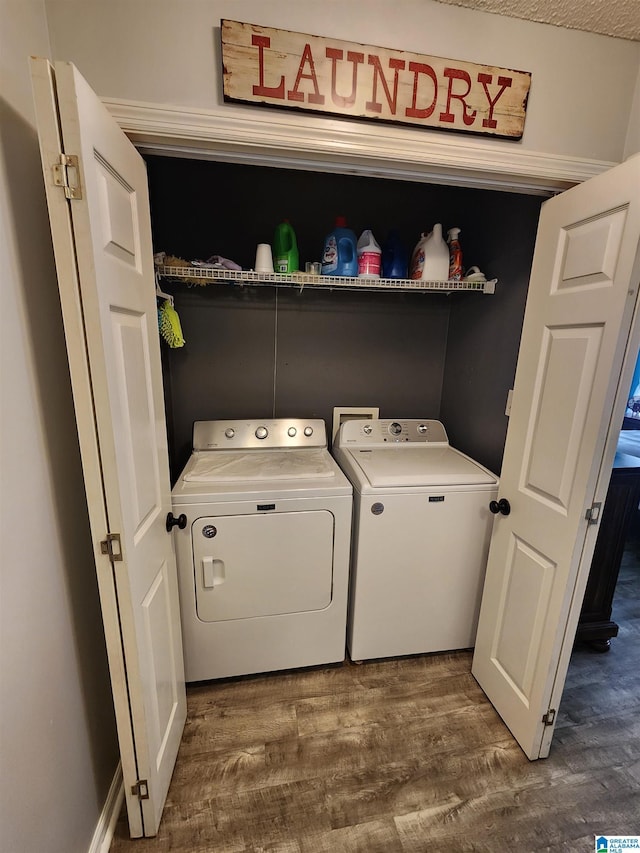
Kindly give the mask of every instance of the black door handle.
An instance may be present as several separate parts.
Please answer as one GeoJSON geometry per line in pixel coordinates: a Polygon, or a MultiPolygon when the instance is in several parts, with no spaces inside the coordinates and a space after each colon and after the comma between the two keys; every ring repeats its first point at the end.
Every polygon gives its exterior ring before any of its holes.
{"type": "Polygon", "coordinates": [[[505,498],[501,498],[499,502],[494,500],[490,502],[489,507],[490,511],[494,514],[498,514],[499,513],[508,516],[510,513],[511,509],[509,501],[505,498]]]}
{"type": "Polygon", "coordinates": [[[181,514],[176,518],[171,511],[169,512],[166,519],[166,528],[167,532],[171,532],[171,531],[174,526],[178,526],[179,529],[185,529],[187,524],[187,518],[185,514],[181,514]]]}

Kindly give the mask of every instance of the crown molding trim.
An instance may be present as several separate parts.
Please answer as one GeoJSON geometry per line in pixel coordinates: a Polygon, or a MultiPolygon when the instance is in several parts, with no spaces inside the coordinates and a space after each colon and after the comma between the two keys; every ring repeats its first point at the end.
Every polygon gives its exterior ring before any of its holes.
{"type": "Polygon", "coordinates": [[[454,134],[446,135],[411,128],[296,114],[283,115],[278,112],[232,106],[214,110],[207,110],[133,101],[102,98],[103,103],[136,147],[146,153],[296,169],[366,175],[374,177],[544,195],[553,195],[611,168],[615,163],[521,150],[516,143],[472,139],[454,134]]]}

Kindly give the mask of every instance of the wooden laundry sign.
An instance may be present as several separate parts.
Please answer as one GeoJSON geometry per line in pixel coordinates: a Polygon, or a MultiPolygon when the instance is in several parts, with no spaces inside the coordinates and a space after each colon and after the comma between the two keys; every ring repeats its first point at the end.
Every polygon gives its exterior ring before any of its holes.
{"type": "Polygon", "coordinates": [[[357,44],[336,39],[309,35],[222,19],[223,92],[225,100],[299,109],[323,113],[518,139],[522,138],[531,73],[357,44]]]}

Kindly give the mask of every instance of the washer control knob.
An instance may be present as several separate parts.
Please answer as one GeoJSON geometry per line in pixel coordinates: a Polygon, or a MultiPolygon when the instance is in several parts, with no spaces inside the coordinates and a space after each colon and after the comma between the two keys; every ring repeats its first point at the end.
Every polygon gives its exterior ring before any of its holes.
{"type": "Polygon", "coordinates": [[[392,422],[389,427],[389,430],[391,434],[396,436],[401,434],[402,430],[402,425],[397,422],[392,422]]]}
{"type": "Polygon", "coordinates": [[[229,439],[233,438],[235,435],[235,430],[230,427],[225,430],[225,436],[229,439]]]}
{"type": "Polygon", "coordinates": [[[427,433],[429,429],[428,425],[424,424],[419,424],[418,428],[418,432],[421,434],[425,434],[427,433]]]}
{"type": "Polygon", "coordinates": [[[304,428],[304,434],[307,438],[308,437],[312,436],[313,432],[313,428],[310,426],[308,426],[304,428]]]}
{"type": "Polygon", "coordinates": [[[367,424],[368,425],[363,426],[363,433],[366,435],[371,435],[371,434],[373,430],[371,425],[367,424]]]}
{"type": "Polygon", "coordinates": [[[287,431],[289,436],[292,437],[294,437],[297,433],[297,429],[294,427],[289,427],[288,431],[287,431]]]}
{"type": "Polygon", "coordinates": [[[255,434],[256,438],[260,439],[261,440],[265,439],[268,435],[268,429],[264,426],[260,426],[256,429],[255,434]]]}

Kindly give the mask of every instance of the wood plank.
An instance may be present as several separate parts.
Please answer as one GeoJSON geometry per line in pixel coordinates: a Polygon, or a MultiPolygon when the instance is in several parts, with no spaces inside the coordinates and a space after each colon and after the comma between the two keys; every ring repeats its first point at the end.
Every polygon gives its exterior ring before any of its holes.
{"type": "Polygon", "coordinates": [[[251,706],[241,706],[234,709],[214,708],[208,711],[190,715],[186,723],[180,753],[183,759],[201,753],[213,755],[221,751],[225,752],[239,748],[251,748],[270,740],[290,735],[297,736],[297,722],[295,706],[290,703],[257,705],[251,706]]]}
{"type": "Polygon", "coordinates": [[[393,820],[388,818],[376,820],[353,826],[347,826],[321,834],[313,834],[303,840],[301,846],[302,853],[336,853],[340,851],[350,851],[350,853],[401,853],[403,848],[393,820]]]}
{"type": "Polygon", "coordinates": [[[471,705],[468,690],[472,683],[468,672],[465,676],[444,677],[438,685],[426,686],[420,678],[409,681],[405,679],[402,687],[392,686],[369,689],[365,698],[360,691],[349,691],[338,695],[303,700],[296,703],[298,730],[301,738],[311,733],[326,732],[361,725],[373,725],[384,727],[400,720],[405,722],[416,717],[434,719],[471,705]]]}

